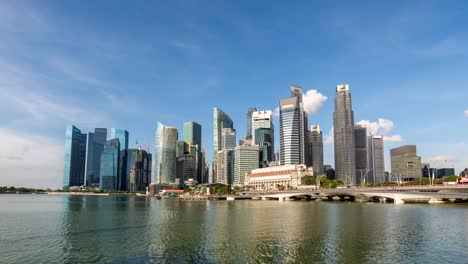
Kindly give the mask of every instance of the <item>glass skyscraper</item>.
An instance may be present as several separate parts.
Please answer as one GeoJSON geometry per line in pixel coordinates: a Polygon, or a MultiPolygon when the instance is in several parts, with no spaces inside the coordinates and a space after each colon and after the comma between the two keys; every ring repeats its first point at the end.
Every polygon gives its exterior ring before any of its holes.
{"type": "Polygon", "coordinates": [[[104,145],[103,151],[101,155],[100,174],[100,190],[108,191],[113,190],[117,190],[118,188],[117,184],[118,180],[118,176],[120,156],[120,144],[118,139],[109,139],[104,145]]]}
{"type": "Polygon", "coordinates": [[[165,184],[174,183],[176,178],[176,151],[178,135],[177,129],[173,127],[166,126],[158,122],[155,135],[155,151],[153,163],[152,184],[165,184]]]}
{"type": "Polygon", "coordinates": [[[107,128],[95,128],[94,133],[88,133],[87,146],[86,169],[86,186],[98,185],[100,181],[100,166],[101,156],[107,136],[107,128]]]}
{"type": "Polygon", "coordinates": [[[65,143],[64,164],[63,190],[68,190],[69,187],[74,186],[80,186],[84,185],[85,175],[86,147],[87,135],[82,133],[79,129],[74,126],[70,125],[66,127],[66,138],[65,143]]]}
{"type": "Polygon", "coordinates": [[[367,177],[369,167],[368,164],[368,149],[367,142],[368,144],[367,131],[367,127],[364,125],[355,125],[354,130],[354,136],[355,156],[356,162],[355,160],[356,170],[356,183],[363,183],[368,182],[367,177]]]}
{"type": "Polygon", "coordinates": [[[367,179],[368,182],[377,183],[381,183],[385,181],[385,175],[384,152],[384,140],[382,136],[377,136],[369,135],[368,138],[368,153],[369,171],[367,179]]]}
{"type": "Polygon", "coordinates": [[[191,145],[198,145],[200,150],[202,146],[202,132],[201,125],[195,122],[188,121],[190,122],[184,122],[183,131],[183,141],[184,141],[191,145]]]}
{"type": "Polygon", "coordinates": [[[129,145],[129,135],[128,131],[124,129],[112,128],[110,129],[110,133],[107,138],[108,140],[113,139],[119,139],[120,147],[120,151],[125,150],[123,149],[127,150],[129,145]]]}
{"type": "Polygon", "coordinates": [[[252,116],[255,111],[257,111],[257,109],[255,108],[249,108],[246,114],[246,139],[248,140],[252,140],[252,120],[252,116]]]}
{"type": "Polygon", "coordinates": [[[354,135],[354,113],[352,109],[351,96],[349,89],[349,85],[345,84],[336,86],[335,103],[335,109],[333,114],[334,132],[334,145],[335,167],[335,171],[336,179],[341,179],[347,184],[355,185],[356,181],[356,173],[354,135]]]}
{"type": "Polygon", "coordinates": [[[307,114],[304,110],[302,100],[302,88],[293,85],[291,88],[291,97],[282,99],[280,101],[280,164],[285,165],[304,164],[306,155],[305,150],[306,142],[307,120],[307,114]]]}
{"type": "Polygon", "coordinates": [[[218,151],[222,150],[222,129],[225,128],[233,128],[233,122],[231,118],[219,108],[214,108],[213,111],[213,128],[214,132],[213,147],[213,176],[216,177],[217,166],[218,162],[217,159],[218,155],[218,151]]]}
{"type": "Polygon", "coordinates": [[[323,137],[322,132],[319,125],[311,125],[311,129],[308,133],[308,148],[310,164],[313,167],[315,175],[325,174],[324,168],[323,155],[323,137]]]}
{"type": "Polygon", "coordinates": [[[127,184],[128,190],[132,192],[139,191],[145,191],[149,185],[151,176],[151,154],[144,150],[140,149],[129,149],[130,171],[129,176],[127,179],[127,184]]]}

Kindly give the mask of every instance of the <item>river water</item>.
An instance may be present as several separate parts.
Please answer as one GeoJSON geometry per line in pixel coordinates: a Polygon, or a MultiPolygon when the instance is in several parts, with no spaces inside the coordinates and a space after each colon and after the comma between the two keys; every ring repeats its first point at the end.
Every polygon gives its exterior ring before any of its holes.
{"type": "Polygon", "coordinates": [[[303,201],[182,201],[170,198],[161,200],[152,198],[129,196],[64,196],[42,195],[0,195],[0,263],[216,263],[468,263],[468,205],[388,204],[303,201]]]}

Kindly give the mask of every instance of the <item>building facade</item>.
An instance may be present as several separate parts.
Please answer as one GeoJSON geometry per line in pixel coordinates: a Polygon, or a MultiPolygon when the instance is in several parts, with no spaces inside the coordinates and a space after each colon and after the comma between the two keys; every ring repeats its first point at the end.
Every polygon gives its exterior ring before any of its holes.
{"type": "Polygon", "coordinates": [[[311,165],[314,169],[314,174],[320,175],[325,173],[324,167],[323,154],[323,137],[322,132],[319,125],[312,125],[308,134],[308,150],[307,148],[309,161],[306,165],[311,165]]]}
{"type": "Polygon", "coordinates": [[[401,147],[395,148],[390,150],[391,158],[391,166],[393,178],[394,177],[400,178],[404,181],[408,181],[420,178],[422,177],[422,168],[421,157],[417,156],[417,152],[416,145],[406,145],[401,147]]]}
{"type": "Polygon", "coordinates": [[[73,186],[80,186],[84,185],[85,181],[85,173],[86,153],[87,135],[82,133],[79,129],[74,126],[70,125],[66,127],[66,138],[65,142],[64,163],[63,190],[67,190],[73,186]]]}
{"type": "Polygon", "coordinates": [[[246,175],[245,186],[249,186],[256,190],[267,190],[294,189],[301,185],[301,181],[302,177],[306,176],[310,176],[313,174],[308,170],[306,165],[284,165],[280,166],[276,166],[265,168],[255,169],[246,175]]]}
{"type": "Polygon", "coordinates": [[[197,160],[195,156],[189,154],[185,154],[185,155],[180,156],[177,158],[176,169],[176,178],[178,178],[180,183],[184,183],[186,180],[191,179],[196,180],[197,178],[197,160]]]}
{"type": "Polygon", "coordinates": [[[155,152],[153,162],[153,166],[152,179],[151,184],[170,184],[175,182],[176,176],[176,150],[178,135],[177,129],[173,127],[166,126],[158,122],[155,135],[155,152]]]}
{"type": "Polygon", "coordinates": [[[352,109],[351,96],[349,85],[345,84],[336,86],[336,92],[334,100],[335,106],[333,115],[334,133],[334,146],[335,168],[335,173],[336,179],[340,179],[347,184],[355,185],[356,181],[356,169],[355,158],[354,135],[354,113],[352,109]]]}
{"type": "Polygon", "coordinates": [[[367,182],[376,183],[380,183],[385,182],[385,173],[384,150],[384,138],[381,136],[377,136],[369,135],[368,138],[368,153],[369,171],[367,179],[367,182]]]}
{"type": "Polygon", "coordinates": [[[256,111],[252,113],[252,121],[251,135],[250,139],[254,141],[254,144],[257,144],[261,142],[261,137],[258,138],[256,135],[257,129],[262,129],[264,130],[259,130],[264,133],[268,133],[268,135],[272,138],[268,140],[272,145],[274,141],[274,132],[272,118],[272,111],[268,110],[264,110],[266,111],[256,111]]]}
{"type": "Polygon", "coordinates": [[[368,182],[366,177],[369,173],[368,158],[368,146],[367,127],[364,125],[355,124],[354,129],[354,140],[355,154],[356,176],[356,184],[368,182]]]}
{"type": "Polygon", "coordinates": [[[246,174],[259,167],[259,150],[258,146],[237,146],[234,151],[234,175],[233,184],[237,186],[243,186],[244,184],[246,174]]]}
{"type": "Polygon", "coordinates": [[[103,151],[101,155],[100,180],[99,186],[100,190],[105,191],[113,191],[118,190],[119,170],[119,162],[121,162],[120,155],[120,144],[119,139],[115,138],[106,141],[103,151]]]}
{"type": "Polygon", "coordinates": [[[86,186],[95,186],[99,185],[100,179],[100,168],[101,154],[104,148],[104,145],[106,141],[107,135],[107,128],[95,128],[94,133],[88,133],[87,143],[86,166],[86,186]]]}
{"type": "Polygon", "coordinates": [[[129,176],[127,180],[128,191],[133,192],[142,191],[146,191],[146,188],[149,187],[151,176],[152,155],[146,151],[141,149],[129,149],[130,171],[129,176]]]}
{"type": "Polygon", "coordinates": [[[291,88],[291,97],[282,99],[280,101],[280,164],[285,165],[304,164],[306,156],[305,148],[306,144],[307,118],[307,114],[304,110],[302,100],[302,88],[293,85],[291,88]]]}
{"type": "Polygon", "coordinates": [[[213,108],[213,136],[214,134],[213,143],[213,157],[212,174],[216,179],[217,171],[217,166],[218,162],[217,159],[218,155],[218,151],[222,150],[222,128],[229,128],[233,129],[233,122],[231,118],[224,112],[218,108],[213,108]]]}
{"type": "Polygon", "coordinates": [[[252,119],[253,113],[257,111],[257,109],[253,107],[254,108],[249,108],[246,114],[246,139],[248,140],[252,140],[252,119]]]}
{"type": "Polygon", "coordinates": [[[127,130],[123,129],[115,128],[111,128],[107,138],[107,140],[114,139],[119,139],[120,147],[120,151],[125,150],[127,150],[129,145],[129,134],[127,130]]]}
{"type": "Polygon", "coordinates": [[[184,141],[191,145],[198,145],[201,150],[202,146],[202,130],[201,125],[195,122],[191,121],[187,122],[184,122],[183,129],[183,141],[184,141]]]}

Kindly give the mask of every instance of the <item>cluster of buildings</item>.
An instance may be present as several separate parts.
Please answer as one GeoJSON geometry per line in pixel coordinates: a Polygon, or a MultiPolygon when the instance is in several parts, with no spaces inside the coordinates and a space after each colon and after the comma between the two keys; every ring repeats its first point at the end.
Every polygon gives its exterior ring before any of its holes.
{"type": "MultiPolygon", "coordinates": [[[[126,130],[112,128],[108,134],[106,128],[96,128],[94,133],[84,134],[74,126],[67,126],[66,137],[65,166],[63,188],[87,185],[101,190],[130,191],[144,191],[148,186],[151,191],[181,188],[198,184],[216,183],[241,187],[248,186],[257,189],[271,189],[296,188],[301,183],[300,178],[307,175],[321,175],[326,172],[329,177],[342,180],[347,185],[392,181],[392,175],[385,172],[384,159],[384,137],[377,135],[372,135],[365,125],[355,123],[349,84],[337,85],[334,101],[333,126],[335,169],[323,163],[323,135],[319,124],[309,125],[309,117],[304,108],[302,87],[291,85],[290,96],[279,100],[279,147],[279,152],[275,153],[275,137],[272,111],[249,108],[246,114],[246,133],[237,142],[237,133],[232,120],[228,114],[218,108],[213,108],[213,161],[210,168],[206,161],[205,151],[202,147],[202,126],[195,122],[184,122],[181,140],[176,127],[167,126],[158,122],[155,134],[154,156],[147,150],[128,148],[128,134],[126,130]]],[[[391,166],[394,179],[410,180],[433,174],[429,165],[421,163],[421,157],[417,156],[415,145],[410,145],[391,149],[391,166]]],[[[439,169],[437,175],[455,174],[449,169],[439,169]]]]}
{"type": "Polygon", "coordinates": [[[128,146],[129,132],[123,129],[111,128],[109,132],[106,128],[96,128],[94,131],[87,134],[83,133],[75,126],[69,125],[66,129],[64,164],[63,189],[68,190],[79,189],[84,186],[105,191],[144,191],[149,184],[150,180],[152,155],[146,150],[139,148],[130,149],[128,146]]]}

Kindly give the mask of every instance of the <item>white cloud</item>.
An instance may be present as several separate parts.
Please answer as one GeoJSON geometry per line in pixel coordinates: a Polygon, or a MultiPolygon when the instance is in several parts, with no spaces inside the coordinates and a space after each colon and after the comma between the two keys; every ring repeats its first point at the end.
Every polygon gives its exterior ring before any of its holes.
{"type": "Polygon", "coordinates": [[[395,126],[394,125],[393,121],[386,119],[382,118],[378,118],[377,122],[373,122],[368,120],[362,120],[356,123],[360,125],[365,125],[367,128],[369,134],[375,135],[384,136],[384,141],[387,142],[402,142],[403,140],[400,134],[394,134],[392,135],[391,133],[395,126]]]}
{"type": "Polygon", "coordinates": [[[312,89],[303,94],[303,98],[304,110],[309,114],[313,114],[317,112],[325,102],[328,98],[316,90],[312,89]]]}
{"type": "Polygon", "coordinates": [[[468,117],[468,110],[465,110],[464,113],[465,116],[468,117]]]}
{"type": "MultiPolygon", "coordinates": [[[[328,98],[317,90],[313,89],[311,89],[306,92],[303,96],[303,101],[304,111],[305,111],[310,115],[311,115],[317,112],[322,106],[326,101],[328,98]]],[[[279,107],[276,107],[273,113],[273,116],[278,117],[279,115],[279,107]]]]}
{"type": "Polygon", "coordinates": [[[47,188],[56,188],[60,187],[63,171],[63,155],[64,151],[62,142],[59,142],[48,137],[39,136],[31,134],[20,134],[16,131],[0,129],[0,167],[3,171],[0,175],[0,185],[47,188]]]}
{"type": "Polygon", "coordinates": [[[330,145],[334,143],[334,128],[332,128],[328,133],[325,138],[324,143],[326,145],[330,145]]]}

